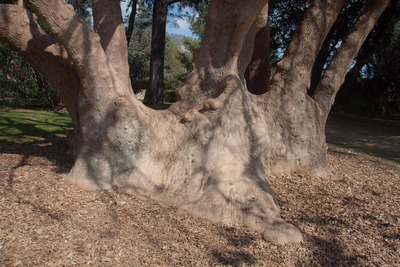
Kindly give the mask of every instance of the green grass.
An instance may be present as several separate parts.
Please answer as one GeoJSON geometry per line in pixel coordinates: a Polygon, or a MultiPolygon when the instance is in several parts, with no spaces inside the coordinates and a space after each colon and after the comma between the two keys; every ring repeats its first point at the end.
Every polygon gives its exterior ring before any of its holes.
{"type": "Polygon", "coordinates": [[[43,137],[54,136],[63,136],[67,130],[73,130],[72,126],[71,119],[67,112],[40,111],[20,109],[13,109],[9,107],[0,107],[0,142],[15,142],[19,143],[37,140],[43,137]]]}

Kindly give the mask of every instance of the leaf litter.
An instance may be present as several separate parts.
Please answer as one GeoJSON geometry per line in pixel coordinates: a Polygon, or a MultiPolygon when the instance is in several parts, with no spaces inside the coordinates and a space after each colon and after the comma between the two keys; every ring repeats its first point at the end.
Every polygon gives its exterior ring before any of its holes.
{"type": "Polygon", "coordinates": [[[275,175],[269,178],[280,202],[282,217],[299,227],[304,237],[304,243],[281,246],[274,245],[262,239],[261,235],[241,226],[230,227],[192,216],[174,207],[158,203],[143,196],[130,196],[109,191],[87,191],[69,183],[63,178],[72,166],[66,155],[66,147],[62,138],[39,140],[28,144],[0,144],[0,266],[400,266],[400,167],[338,148],[329,148],[329,160],[335,179],[325,179],[310,177],[302,173],[275,175]]]}

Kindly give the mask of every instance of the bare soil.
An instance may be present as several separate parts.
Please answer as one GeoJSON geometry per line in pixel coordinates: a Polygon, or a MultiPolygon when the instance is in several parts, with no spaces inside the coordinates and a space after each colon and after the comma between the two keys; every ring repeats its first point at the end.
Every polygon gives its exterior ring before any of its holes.
{"type": "Polygon", "coordinates": [[[328,143],[338,145],[342,147],[352,148],[365,153],[385,158],[400,164],[400,120],[387,120],[364,117],[342,113],[330,113],[326,126],[326,135],[328,143]]]}
{"type": "Polygon", "coordinates": [[[330,148],[329,159],[335,178],[323,180],[298,173],[270,177],[270,181],[279,198],[283,218],[299,227],[304,236],[304,243],[295,245],[277,246],[263,240],[259,234],[240,226],[230,227],[192,216],[173,207],[157,203],[142,196],[128,196],[109,191],[86,191],[68,183],[63,178],[71,166],[66,155],[66,147],[63,139],[53,138],[20,145],[0,143],[0,266],[305,266],[400,266],[400,165],[386,163],[375,158],[360,155],[345,149],[330,148]]]}

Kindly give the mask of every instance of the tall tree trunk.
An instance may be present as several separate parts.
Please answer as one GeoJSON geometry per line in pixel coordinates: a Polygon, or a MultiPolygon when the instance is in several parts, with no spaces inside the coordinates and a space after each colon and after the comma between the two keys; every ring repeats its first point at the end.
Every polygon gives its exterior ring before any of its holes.
{"type": "MultiPolygon", "coordinates": [[[[194,60],[193,70],[184,85],[178,89],[179,101],[165,111],[156,111],[146,107],[133,96],[125,72],[119,72],[118,68],[125,68],[123,57],[127,49],[125,37],[119,34],[122,17],[107,13],[107,10],[117,10],[118,1],[96,1],[93,11],[100,19],[95,25],[96,32],[90,30],[64,1],[26,0],[29,7],[52,31],[68,53],[65,59],[60,53],[56,58],[65,68],[64,61],[69,60],[75,68],[80,87],[71,101],[75,106],[76,126],[79,136],[76,161],[69,175],[71,181],[92,188],[121,190],[128,193],[141,194],[177,205],[195,214],[229,224],[244,224],[263,233],[265,237],[275,243],[298,242],[302,240],[300,232],[280,217],[278,204],[267,178],[268,172],[304,170],[317,175],[329,175],[326,159],[326,147],[324,131],[325,121],[335,95],[352,61],[366,36],[389,1],[370,1],[355,27],[339,49],[311,98],[307,93],[317,55],[345,0],[332,1],[316,0],[305,16],[278,66],[267,92],[261,95],[252,94],[246,87],[245,71],[258,48],[249,49],[255,42],[257,32],[263,27],[261,23],[267,0],[248,0],[244,6],[243,1],[233,0],[212,1],[208,11],[205,35],[202,45],[194,60]]],[[[8,28],[0,23],[0,38],[8,40],[30,59],[30,43],[38,45],[37,56],[43,59],[54,59],[45,53],[44,43],[49,43],[26,12],[20,7],[1,6],[0,12],[12,11],[10,16],[0,16],[5,23],[16,14],[28,23],[21,22],[22,31],[8,32],[8,28]]],[[[55,73],[43,67],[44,74],[50,78],[55,73]]]]}
{"type": "Polygon", "coordinates": [[[149,87],[146,91],[144,103],[148,105],[152,105],[162,103],[163,99],[164,87],[164,57],[165,53],[166,31],[166,27],[168,7],[168,0],[155,0],[153,10],[152,38],[151,47],[150,72],[150,83],[149,87]]]}
{"type": "Polygon", "coordinates": [[[127,45],[129,48],[129,44],[133,33],[134,28],[134,24],[137,11],[137,0],[132,0],[132,4],[131,2],[132,8],[131,13],[129,17],[128,24],[128,26],[126,30],[127,45]]]}

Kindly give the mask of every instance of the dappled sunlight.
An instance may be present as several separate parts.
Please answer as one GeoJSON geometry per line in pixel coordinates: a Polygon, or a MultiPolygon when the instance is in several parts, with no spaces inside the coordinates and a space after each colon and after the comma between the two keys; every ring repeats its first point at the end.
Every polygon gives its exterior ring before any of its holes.
{"type": "Polygon", "coordinates": [[[71,119],[67,112],[50,112],[44,111],[22,110],[16,109],[0,108],[0,141],[13,142],[22,142],[38,140],[40,137],[55,136],[65,136],[66,132],[72,130],[72,126],[71,119]]]}

